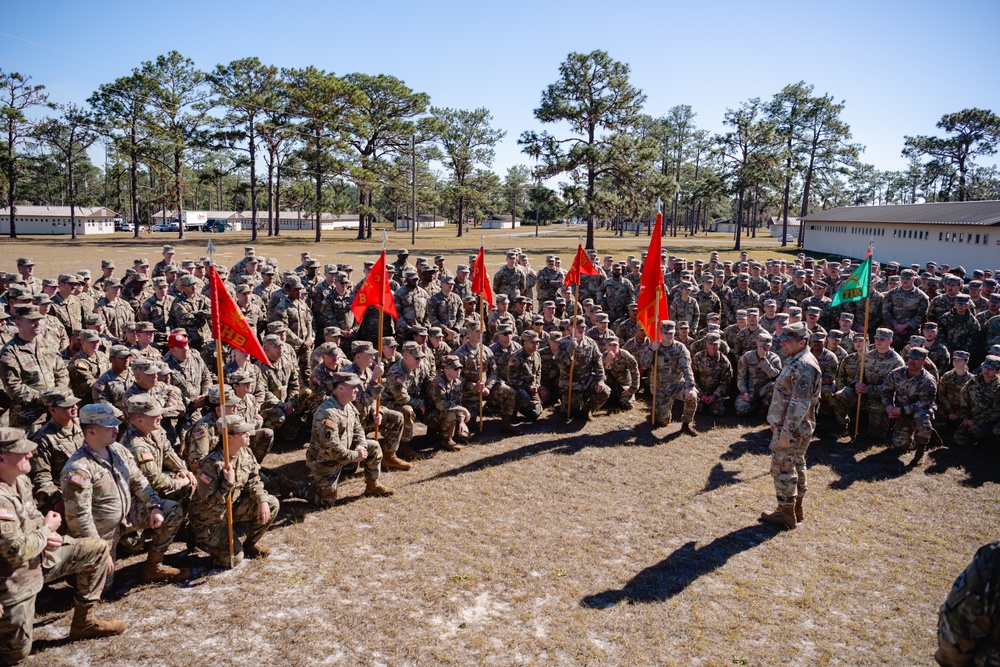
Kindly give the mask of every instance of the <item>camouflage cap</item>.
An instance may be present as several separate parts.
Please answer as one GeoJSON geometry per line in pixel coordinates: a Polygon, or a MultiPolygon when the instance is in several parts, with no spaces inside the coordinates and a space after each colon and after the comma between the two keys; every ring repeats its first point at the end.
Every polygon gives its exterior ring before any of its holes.
{"type": "Polygon", "coordinates": [[[38,306],[43,305],[48,305],[52,303],[52,300],[49,294],[44,293],[41,293],[33,295],[32,300],[33,304],[38,306]]]}
{"type": "Polygon", "coordinates": [[[276,321],[270,322],[266,325],[265,329],[268,334],[276,334],[284,332],[287,332],[287,328],[283,321],[278,320],[276,321]]]}
{"type": "Polygon", "coordinates": [[[988,355],[985,359],[982,364],[983,367],[993,370],[1000,370],[1000,356],[992,355],[988,355]]]}
{"type": "Polygon", "coordinates": [[[99,334],[93,330],[82,329],[75,332],[76,337],[81,341],[88,342],[99,342],[100,338],[99,334]]]}
{"type": "Polygon", "coordinates": [[[105,260],[101,260],[101,264],[102,268],[116,268],[116,266],[114,260],[106,259],[105,260]]]}
{"type": "Polygon", "coordinates": [[[664,320],[660,322],[659,328],[661,333],[670,333],[676,331],[676,323],[671,320],[664,320]]]}
{"type": "Polygon", "coordinates": [[[795,306],[788,306],[788,314],[791,316],[801,316],[802,312],[801,307],[795,306]]]}
{"type": "Polygon", "coordinates": [[[72,392],[68,387],[55,387],[42,392],[41,397],[42,404],[47,407],[61,407],[68,408],[78,404],[80,401],[72,392]]]}
{"type": "Polygon", "coordinates": [[[230,385],[234,386],[246,383],[250,383],[254,380],[249,372],[242,370],[236,370],[227,374],[225,378],[230,385]]]}
{"type": "Polygon", "coordinates": [[[817,331],[810,334],[809,338],[810,342],[825,342],[827,338],[827,334],[822,331],[817,331]]]}
{"type": "Polygon", "coordinates": [[[358,341],[353,341],[351,347],[352,356],[360,353],[376,355],[377,351],[373,344],[369,341],[362,340],[358,341]]]}
{"type": "Polygon", "coordinates": [[[155,375],[159,372],[160,362],[156,360],[142,357],[138,357],[132,361],[131,367],[134,373],[137,372],[146,375],[155,375]]]}
{"type": "Polygon", "coordinates": [[[599,312],[595,317],[595,321],[601,323],[605,323],[610,322],[610,318],[608,314],[603,312],[599,312]]]}
{"type": "Polygon", "coordinates": [[[507,324],[503,324],[498,326],[496,330],[497,334],[507,335],[511,335],[512,331],[511,327],[507,324]]]}
{"type": "Polygon", "coordinates": [[[482,326],[478,319],[474,319],[466,322],[466,331],[482,331],[482,326]]]}
{"type": "Polygon", "coordinates": [[[27,266],[33,266],[35,263],[33,259],[25,257],[21,257],[23,258],[18,258],[16,263],[18,267],[27,266]]]}
{"type": "Polygon", "coordinates": [[[286,276],[283,282],[285,289],[302,289],[303,286],[301,280],[296,276],[286,276]]]}
{"type": "Polygon", "coordinates": [[[887,328],[879,328],[876,330],[875,337],[877,339],[887,339],[891,340],[893,336],[892,330],[887,328]]]}
{"type": "Polygon", "coordinates": [[[44,317],[41,313],[37,305],[31,304],[19,304],[12,307],[12,316],[15,318],[19,318],[31,320],[38,320],[44,317]]]}
{"type": "Polygon", "coordinates": [[[442,361],[443,368],[457,369],[461,369],[463,367],[460,358],[454,355],[445,355],[442,361]]]}
{"type": "Polygon", "coordinates": [[[414,341],[408,341],[403,344],[402,351],[405,354],[409,354],[414,357],[419,359],[425,356],[424,350],[419,344],[414,341]]]}
{"type": "Polygon", "coordinates": [[[358,387],[362,387],[363,383],[357,374],[346,372],[337,372],[331,374],[330,378],[333,385],[344,383],[358,387]]]}
{"type": "Polygon", "coordinates": [[[342,352],[335,342],[325,342],[317,348],[320,354],[324,356],[337,356],[342,352]]]}
{"type": "Polygon", "coordinates": [[[419,325],[415,325],[410,327],[409,331],[413,335],[427,336],[427,330],[425,326],[419,325]]]}
{"type": "Polygon", "coordinates": [[[199,279],[191,274],[186,275],[182,276],[178,279],[178,283],[182,286],[195,286],[199,284],[199,279]]]}
{"type": "Polygon", "coordinates": [[[762,330],[757,333],[757,343],[763,343],[770,344],[773,340],[772,335],[766,331],[762,330]]]}
{"type": "Polygon", "coordinates": [[[844,337],[844,332],[838,329],[833,329],[828,332],[828,338],[839,340],[844,337]]]}
{"type": "Polygon", "coordinates": [[[254,432],[254,425],[248,422],[242,415],[233,414],[224,416],[224,420],[220,420],[230,434],[250,433],[254,432]]]}
{"type": "Polygon", "coordinates": [[[848,312],[844,312],[839,315],[839,320],[844,320],[853,322],[855,318],[853,314],[848,312]]]}
{"type": "Polygon", "coordinates": [[[79,276],[75,274],[59,274],[58,279],[58,283],[79,284],[82,282],[79,276]]]}
{"type": "Polygon", "coordinates": [[[323,332],[324,336],[341,337],[343,336],[343,331],[337,326],[333,325],[324,328],[323,332]]]}
{"type": "Polygon", "coordinates": [[[0,453],[15,453],[22,454],[34,451],[38,445],[27,438],[26,432],[22,429],[9,427],[0,427],[0,453]]]}
{"type": "Polygon", "coordinates": [[[153,323],[148,321],[140,321],[135,323],[135,331],[138,333],[153,333],[157,331],[153,323]]]}
{"type": "Polygon", "coordinates": [[[717,332],[710,332],[705,337],[705,342],[709,344],[717,344],[721,342],[721,335],[717,332]]]}
{"type": "MultiPolygon", "coordinates": [[[[213,385],[208,390],[206,395],[208,403],[214,406],[218,406],[220,403],[220,394],[219,385],[213,385]]],[[[229,385],[224,386],[224,390],[226,401],[226,406],[236,406],[240,401],[239,397],[235,395],[235,393],[229,385]]]]}
{"type": "Polygon", "coordinates": [[[809,335],[809,330],[804,323],[800,322],[792,323],[784,327],[777,341],[804,339],[809,335]]]}
{"type": "Polygon", "coordinates": [[[529,329],[523,332],[520,336],[522,343],[527,342],[538,342],[539,338],[538,334],[534,331],[529,329]]]}
{"type": "Polygon", "coordinates": [[[95,425],[107,427],[118,427],[122,422],[117,418],[115,408],[105,403],[93,403],[80,408],[79,413],[79,421],[81,425],[95,425]]]}
{"type": "Polygon", "coordinates": [[[122,345],[113,345],[109,351],[109,356],[112,358],[120,358],[135,357],[136,353],[125,345],[122,345]]]}
{"type": "Polygon", "coordinates": [[[139,394],[128,397],[125,402],[125,410],[130,415],[141,415],[153,417],[162,415],[165,411],[157,398],[149,394],[139,394]]]}
{"type": "Polygon", "coordinates": [[[928,355],[928,350],[921,346],[915,346],[910,348],[906,356],[909,357],[920,360],[926,359],[928,355]]]}
{"type": "Polygon", "coordinates": [[[443,337],[443,330],[439,327],[429,327],[428,330],[428,337],[432,338],[443,337]]]}
{"type": "Polygon", "coordinates": [[[926,337],[919,335],[911,335],[908,340],[908,344],[914,346],[924,346],[926,343],[926,337]]]}
{"type": "Polygon", "coordinates": [[[278,335],[274,334],[269,334],[263,337],[262,342],[264,346],[276,346],[280,347],[283,343],[282,339],[278,335]]]}
{"type": "Polygon", "coordinates": [[[963,360],[967,362],[970,358],[971,354],[967,351],[962,350],[958,350],[952,353],[952,358],[955,359],[963,360]]]}
{"type": "Polygon", "coordinates": [[[383,349],[388,348],[394,348],[398,347],[398,342],[394,337],[390,336],[386,336],[382,338],[382,343],[383,349]]]}

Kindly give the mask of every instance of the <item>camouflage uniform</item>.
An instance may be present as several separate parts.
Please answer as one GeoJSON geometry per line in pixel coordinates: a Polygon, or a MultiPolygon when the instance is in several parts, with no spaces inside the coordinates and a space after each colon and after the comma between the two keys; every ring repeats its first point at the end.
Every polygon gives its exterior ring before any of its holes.
{"type": "Polygon", "coordinates": [[[95,537],[76,539],[64,536],[61,545],[53,551],[46,550],[47,539],[51,533],[31,496],[31,483],[21,474],[13,486],[0,482],[0,566],[5,577],[0,589],[0,604],[4,608],[0,622],[0,659],[6,664],[15,664],[27,658],[31,651],[36,597],[44,585],[75,573],[75,603],[92,606],[98,602],[106,582],[109,545],[105,540],[95,537]]]}
{"type": "Polygon", "coordinates": [[[840,362],[836,354],[828,349],[824,348],[818,356],[814,355],[822,371],[821,400],[821,405],[832,412],[834,409],[834,396],[836,392],[836,380],[840,362]]]}
{"type": "Polygon", "coordinates": [[[640,377],[638,361],[629,351],[619,349],[618,355],[609,363],[605,360],[605,366],[606,382],[610,390],[609,403],[615,406],[620,406],[624,408],[631,408],[635,402],[635,394],[639,391],[640,377]],[[623,395],[625,391],[629,392],[628,396],[623,395]]]}
{"type": "Polygon", "coordinates": [[[950,350],[965,350],[976,354],[980,347],[982,327],[973,314],[968,311],[963,315],[959,315],[954,309],[943,315],[938,321],[939,327],[939,335],[935,342],[939,340],[950,350]]]}
{"type": "Polygon", "coordinates": [[[547,342],[539,344],[538,352],[541,360],[541,382],[539,390],[540,398],[544,405],[550,405],[556,402],[559,395],[559,385],[561,370],[547,342]]]}
{"type": "Polygon", "coordinates": [[[110,361],[107,354],[100,350],[96,350],[94,355],[89,357],[82,351],[76,354],[68,363],[69,385],[73,393],[81,402],[81,407],[93,401],[93,388],[100,377],[110,369],[110,361]]]}
{"type": "Polygon", "coordinates": [[[95,383],[92,388],[92,394],[93,402],[105,403],[124,411],[124,398],[127,390],[134,382],[134,377],[130,369],[126,369],[122,375],[118,375],[113,369],[109,368],[95,383]]]}
{"type": "Polygon", "coordinates": [[[628,305],[635,300],[635,289],[630,282],[622,278],[616,279],[612,277],[604,282],[600,289],[600,302],[605,312],[609,314],[610,319],[614,321],[626,315],[628,311],[628,305]]]}
{"type": "Polygon", "coordinates": [[[427,326],[428,320],[428,305],[430,297],[426,290],[418,286],[411,289],[406,286],[397,289],[394,295],[395,306],[399,316],[396,321],[399,343],[403,342],[404,338],[409,338],[408,332],[411,326],[427,326]]]}
{"type": "Polygon", "coordinates": [[[697,329],[700,331],[705,329],[707,325],[707,317],[709,313],[722,313],[722,303],[719,297],[715,292],[710,290],[706,295],[703,289],[699,289],[693,293],[691,298],[697,302],[699,311],[699,319],[697,329]]]}
{"type": "Polygon", "coordinates": [[[915,287],[906,292],[901,286],[891,290],[884,295],[882,307],[882,317],[885,327],[893,330],[893,338],[894,344],[901,345],[905,343],[911,335],[918,334],[927,313],[929,302],[926,294],[921,290],[915,287]],[[906,324],[906,329],[901,333],[896,332],[895,328],[896,324],[906,324]]]}
{"type": "Polygon", "coordinates": [[[508,374],[508,365],[511,358],[518,350],[523,349],[520,344],[512,341],[509,346],[505,348],[498,341],[488,346],[494,357],[497,369],[497,373],[500,380],[509,385],[508,374]]]}
{"type": "MultiPolygon", "coordinates": [[[[889,432],[888,418],[881,396],[883,382],[890,372],[904,365],[902,358],[894,351],[890,349],[884,355],[873,349],[866,354],[864,383],[867,389],[863,402],[869,420],[868,433],[877,438],[882,437],[889,432]]],[[[848,380],[846,385],[836,393],[834,398],[835,414],[840,424],[848,426],[856,411],[858,394],[853,386],[859,381],[859,374],[848,380]]],[[[858,371],[860,371],[860,360],[858,360],[858,371]]],[[[842,370],[838,370],[839,376],[842,370]]],[[[852,354],[844,363],[851,358],[852,354]]]]}
{"type": "Polygon", "coordinates": [[[733,347],[734,353],[738,358],[742,356],[748,351],[752,351],[756,349],[756,343],[760,333],[766,331],[763,327],[759,326],[755,329],[751,329],[749,326],[739,330],[735,337],[733,347]]]}
{"type": "Polygon", "coordinates": [[[1000,344],[1000,314],[988,319],[983,324],[981,330],[981,335],[985,349],[989,350],[994,345],[1000,344]]]}
{"type": "Polygon", "coordinates": [[[458,347],[454,353],[462,363],[462,373],[463,387],[462,404],[471,412],[478,412],[479,395],[473,387],[482,379],[490,394],[483,399],[484,406],[494,409],[502,417],[509,418],[514,414],[516,399],[514,390],[500,379],[496,360],[491,349],[480,342],[479,346],[473,347],[466,343],[458,347]],[[482,376],[480,372],[479,352],[482,346],[482,376]]]}
{"type": "Polygon", "coordinates": [[[49,349],[58,354],[62,354],[70,345],[69,338],[62,323],[54,316],[50,314],[46,314],[42,320],[42,326],[39,331],[39,334],[44,340],[49,349]]]}
{"type": "Polygon", "coordinates": [[[393,403],[391,407],[402,415],[402,423],[401,442],[407,443],[411,441],[413,436],[413,426],[416,421],[422,421],[426,416],[426,404],[423,398],[425,382],[424,370],[420,365],[412,371],[407,368],[404,359],[400,359],[391,367],[386,375],[386,390],[393,403]]]}
{"type": "Polygon", "coordinates": [[[651,369],[656,362],[656,386],[654,396],[656,403],[657,424],[667,424],[671,422],[673,404],[675,400],[683,401],[683,408],[682,422],[688,423],[693,420],[698,404],[697,395],[689,400],[682,395],[691,389],[697,394],[696,384],[691,363],[690,351],[683,345],[676,341],[669,346],[662,345],[655,351],[649,346],[644,347],[640,364],[651,369]]]}
{"type": "Polygon", "coordinates": [[[285,424],[289,423],[291,415],[286,415],[284,411],[286,403],[290,403],[297,408],[300,398],[300,388],[298,370],[296,363],[283,354],[277,361],[273,361],[270,366],[259,365],[265,384],[266,391],[261,413],[264,419],[264,425],[277,433],[285,424]]]}
{"type": "Polygon", "coordinates": [[[303,377],[308,376],[310,368],[310,356],[312,352],[314,337],[312,313],[306,301],[302,299],[293,300],[287,296],[278,303],[269,321],[282,321],[287,327],[286,339],[288,344],[295,350],[298,366],[298,371],[303,377]]]}
{"type": "Polygon", "coordinates": [[[697,300],[690,296],[686,302],[683,298],[679,297],[671,302],[669,308],[670,319],[678,323],[682,321],[687,321],[690,325],[690,333],[693,337],[698,329],[700,318],[700,308],[697,300]]]}
{"type": "Polygon", "coordinates": [[[440,291],[429,299],[428,306],[429,317],[431,326],[451,329],[459,332],[464,325],[465,318],[462,298],[453,291],[447,295],[440,291]]]}
{"type": "Polygon", "coordinates": [[[346,337],[352,337],[357,330],[355,318],[351,307],[354,296],[350,290],[346,290],[342,296],[336,289],[331,289],[323,300],[320,310],[320,326],[324,328],[330,326],[338,326],[346,337]]]}
{"type": "Polygon", "coordinates": [[[805,454],[815,428],[815,412],[819,401],[822,372],[814,356],[806,349],[792,357],[781,371],[774,383],[773,395],[767,418],[774,432],[770,446],[772,454],[771,470],[779,507],[794,505],[797,497],[801,498],[807,492],[807,480],[805,454]],[[783,437],[789,441],[787,445],[780,444],[783,437]]]}
{"type": "Polygon", "coordinates": [[[745,293],[737,289],[733,289],[728,296],[728,311],[731,315],[727,318],[729,322],[735,322],[736,318],[735,315],[736,311],[756,307],[759,300],[759,295],[754,291],[748,289],[745,293]]]}
{"type": "Polygon", "coordinates": [[[710,356],[707,350],[698,351],[692,358],[692,368],[698,393],[702,396],[715,394],[714,403],[708,404],[699,401],[697,410],[705,410],[716,416],[721,416],[725,414],[725,398],[733,376],[732,364],[720,349],[716,356],[710,356]]]}
{"type": "Polygon", "coordinates": [[[211,335],[209,317],[211,308],[209,299],[201,294],[195,293],[191,298],[183,294],[172,303],[168,322],[171,329],[182,328],[186,331],[191,347],[198,350],[202,349],[205,341],[210,339],[211,335]]]}
{"type": "Polygon", "coordinates": [[[209,454],[219,441],[221,434],[219,430],[220,426],[217,414],[213,411],[209,411],[195,423],[187,434],[185,446],[182,451],[188,467],[192,471],[197,470],[201,460],[209,454]]]}
{"type": "Polygon", "coordinates": [[[131,424],[126,430],[121,444],[132,453],[138,468],[146,478],[159,497],[184,503],[192,496],[193,487],[181,481],[174,473],[186,471],[187,467],[167,441],[166,432],[160,428],[147,435],[143,434],[131,424]]]}
{"type": "Polygon", "coordinates": [[[151,510],[159,506],[164,516],[164,521],[159,527],[150,531],[152,536],[150,550],[165,553],[184,519],[183,509],[174,501],[161,499],[137,466],[133,455],[119,443],[113,443],[108,449],[110,461],[99,456],[85,443],[71,456],[62,472],[61,489],[66,511],[66,521],[70,535],[77,537],[98,537],[108,541],[113,555],[121,537],[137,530],[148,529],[151,510]]]}
{"type": "Polygon", "coordinates": [[[603,406],[610,396],[610,389],[605,381],[606,376],[601,353],[597,343],[587,336],[583,336],[578,340],[568,337],[561,339],[555,359],[560,369],[559,387],[562,397],[563,407],[572,412],[580,411],[584,413],[592,412],[603,406]],[[572,406],[570,402],[569,389],[569,374],[571,363],[573,367],[572,406]]]}
{"type": "Polygon", "coordinates": [[[161,301],[155,294],[143,302],[139,309],[137,317],[138,321],[147,321],[153,323],[155,329],[164,334],[168,333],[168,325],[170,314],[170,310],[174,301],[174,297],[166,294],[161,301]]]}
{"type": "MultiPolygon", "coordinates": [[[[958,427],[962,412],[962,393],[965,387],[974,377],[972,373],[967,371],[960,375],[953,369],[943,374],[938,383],[937,406],[935,413],[936,423],[939,430],[944,429],[952,430],[958,427]],[[958,420],[949,420],[949,415],[956,415],[958,420]]],[[[947,433],[941,433],[943,438],[947,433]]]]}
{"type": "Polygon", "coordinates": [[[971,666],[982,667],[1000,664],[1000,625],[997,618],[1000,599],[1000,541],[994,541],[980,548],[968,566],[956,580],[947,598],[940,608],[938,626],[938,647],[934,657],[939,664],[951,667],[971,666]]]}
{"type": "Polygon", "coordinates": [[[759,357],[756,347],[740,356],[737,369],[737,390],[739,394],[734,402],[737,415],[742,416],[751,415],[760,406],[767,410],[772,399],[774,382],[782,370],[782,364],[777,354],[768,351],[764,358],[759,357]],[[749,394],[750,402],[744,399],[742,394],[749,394]]]}
{"type": "Polygon", "coordinates": [[[494,294],[504,294],[508,296],[511,301],[518,296],[525,292],[527,286],[525,273],[521,267],[515,265],[513,268],[505,266],[498,270],[493,279],[493,288],[494,294]]]}
{"type": "Polygon", "coordinates": [[[943,373],[951,367],[951,352],[948,347],[943,344],[940,339],[935,339],[934,342],[925,346],[928,351],[928,360],[934,363],[938,370],[943,373]]]}
{"type": "Polygon", "coordinates": [[[40,335],[30,342],[16,335],[0,351],[0,375],[4,389],[11,401],[9,412],[9,423],[11,427],[22,428],[30,433],[34,425],[48,413],[40,399],[41,393],[50,388],[69,385],[69,375],[63,359],[53,351],[46,347],[40,335]]]}
{"type": "Polygon", "coordinates": [[[101,298],[97,303],[95,311],[102,315],[105,321],[105,329],[109,335],[119,341],[125,341],[125,328],[127,324],[135,321],[134,310],[130,304],[122,298],[116,299],[114,303],[109,303],[106,298],[101,298]]]}
{"type": "Polygon", "coordinates": [[[430,401],[432,405],[427,421],[429,427],[439,428],[443,440],[448,443],[454,438],[457,427],[466,410],[462,405],[463,383],[461,376],[450,382],[442,372],[431,382],[429,388],[430,401]]]}
{"type": "Polygon", "coordinates": [[[31,460],[31,477],[35,500],[44,513],[52,510],[62,498],[60,487],[61,473],[69,459],[83,443],[83,432],[78,421],[74,420],[65,428],[51,419],[30,437],[38,446],[31,460]]]}
{"type": "Polygon", "coordinates": [[[974,421],[972,427],[960,426],[955,435],[954,440],[955,444],[961,446],[969,446],[979,442],[985,442],[991,435],[996,436],[1000,435],[1000,375],[994,378],[992,382],[986,382],[982,375],[976,375],[962,390],[961,418],[974,421]]]}
{"type": "Polygon", "coordinates": [[[377,441],[366,439],[359,415],[352,404],[341,405],[331,396],[315,413],[312,424],[312,434],[306,454],[306,461],[312,480],[301,480],[295,484],[295,496],[305,499],[319,506],[331,507],[336,500],[338,482],[343,469],[353,463],[361,463],[366,480],[375,481],[379,478],[382,456],[382,451],[377,441]],[[361,446],[367,447],[367,457],[361,462],[356,449],[361,446]]]}
{"type": "MultiPolygon", "coordinates": [[[[362,425],[366,432],[374,429],[374,416],[378,403],[377,399],[382,393],[384,388],[382,384],[373,380],[373,372],[370,367],[363,370],[353,362],[344,368],[344,372],[352,373],[358,376],[363,385],[358,391],[357,397],[353,403],[362,421],[362,425]]],[[[381,423],[379,427],[379,434],[385,444],[382,449],[386,453],[392,453],[398,451],[402,439],[404,424],[404,419],[402,413],[382,405],[379,410],[381,417],[381,423]]],[[[412,426],[410,435],[412,436],[412,426]]]]}
{"type": "Polygon", "coordinates": [[[243,447],[232,456],[230,464],[235,476],[235,484],[230,485],[224,477],[225,461],[221,447],[218,447],[202,460],[197,470],[198,487],[190,503],[190,515],[191,527],[199,547],[221,563],[228,564],[227,496],[232,492],[232,517],[234,525],[234,560],[236,564],[242,560],[244,548],[255,545],[276,518],[280,508],[279,500],[265,491],[260,475],[260,468],[252,453],[243,447]],[[257,516],[258,508],[261,503],[269,504],[270,512],[270,522],[262,523],[257,516]],[[245,531],[245,535],[241,541],[235,535],[237,530],[245,531]]]}
{"type": "Polygon", "coordinates": [[[940,324],[940,318],[945,314],[951,311],[956,301],[956,297],[951,296],[946,293],[939,294],[929,301],[926,317],[926,321],[936,322],[940,324]]]}
{"type": "Polygon", "coordinates": [[[536,351],[529,355],[523,347],[519,347],[506,361],[506,380],[515,393],[515,410],[531,420],[536,420],[541,416],[542,406],[539,391],[542,375],[542,363],[540,354],[536,351]]]}
{"type": "Polygon", "coordinates": [[[66,331],[67,335],[74,335],[75,332],[84,328],[83,323],[84,312],[82,303],[76,295],[71,294],[64,299],[58,292],[52,296],[51,305],[49,313],[58,319],[66,331]]]}
{"type": "Polygon", "coordinates": [[[553,267],[551,268],[546,265],[537,272],[538,282],[537,286],[538,290],[538,299],[539,303],[555,299],[558,295],[558,290],[563,286],[566,273],[564,270],[557,269],[553,267]]]}
{"type": "Polygon", "coordinates": [[[897,449],[910,449],[912,443],[919,447],[926,446],[930,441],[935,398],[937,393],[937,381],[926,369],[922,369],[916,376],[910,376],[907,367],[901,367],[889,373],[882,386],[881,398],[883,404],[887,409],[894,406],[902,408],[902,415],[895,420],[892,432],[892,444],[897,449]]]}

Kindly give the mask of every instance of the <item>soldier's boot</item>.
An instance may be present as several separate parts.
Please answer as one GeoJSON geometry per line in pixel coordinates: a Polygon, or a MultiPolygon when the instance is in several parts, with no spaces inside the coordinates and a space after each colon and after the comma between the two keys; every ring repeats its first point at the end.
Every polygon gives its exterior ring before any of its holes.
{"type": "Polygon", "coordinates": [[[793,505],[779,505],[777,510],[772,513],[762,512],[759,519],[762,522],[783,526],[789,529],[794,529],[796,525],[795,509],[793,505]]]}
{"type": "Polygon", "coordinates": [[[366,479],[366,487],[363,495],[367,497],[386,497],[394,495],[394,490],[379,483],[377,479],[366,479]]]}
{"type": "Polygon", "coordinates": [[[682,422],[681,431],[693,436],[698,436],[698,431],[694,425],[688,421],[682,422]]]}
{"type": "Polygon", "coordinates": [[[442,448],[448,451],[460,451],[463,447],[455,442],[452,438],[442,437],[440,444],[442,448]]]}
{"type": "Polygon", "coordinates": [[[511,415],[503,415],[501,419],[501,426],[500,428],[503,433],[510,435],[517,435],[521,432],[511,423],[511,415]]]}
{"type": "Polygon", "coordinates": [[[164,552],[150,550],[141,571],[140,578],[141,583],[163,582],[168,583],[177,583],[185,581],[189,578],[190,573],[187,568],[177,568],[163,565],[164,552]]]}
{"type": "Polygon", "coordinates": [[[388,452],[383,455],[382,463],[381,464],[383,469],[390,469],[404,471],[410,470],[412,466],[411,463],[402,460],[397,456],[396,452],[388,452]]]}
{"type": "Polygon", "coordinates": [[[96,618],[93,614],[94,603],[88,603],[74,602],[74,613],[69,635],[69,639],[82,639],[111,636],[122,634],[126,628],[126,623],[122,621],[109,621],[96,618]]]}
{"type": "Polygon", "coordinates": [[[801,494],[796,496],[794,508],[796,523],[801,523],[804,521],[803,502],[803,495],[801,494]]]}
{"type": "MultiPolygon", "coordinates": [[[[409,443],[401,443],[396,453],[397,457],[406,461],[422,460],[424,457],[413,449],[412,448],[409,443]]],[[[385,456],[384,454],[383,464],[385,460],[385,456]]]]}
{"type": "Polygon", "coordinates": [[[255,543],[243,543],[243,552],[245,557],[251,559],[264,559],[271,555],[271,549],[255,543]]]}
{"type": "Polygon", "coordinates": [[[295,481],[283,475],[276,475],[271,478],[276,482],[279,492],[279,498],[284,499],[294,497],[295,493],[296,485],[295,481]]]}

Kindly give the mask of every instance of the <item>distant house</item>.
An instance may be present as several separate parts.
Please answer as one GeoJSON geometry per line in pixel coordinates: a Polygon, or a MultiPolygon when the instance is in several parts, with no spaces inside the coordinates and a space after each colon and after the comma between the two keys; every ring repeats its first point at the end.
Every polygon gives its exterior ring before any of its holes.
{"type": "MultiPolygon", "coordinates": [[[[18,233],[55,235],[60,234],[71,234],[70,213],[70,206],[15,206],[15,225],[18,233]]],[[[83,235],[92,234],[114,234],[114,220],[117,215],[114,211],[104,207],[75,207],[74,217],[77,225],[77,234],[83,235]]],[[[0,208],[0,234],[10,234],[10,207],[0,208]]]]}
{"type": "MultiPolygon", "coordinates": [[[[447,219],[436,216],[421,214],[417,214],[417,230],[422,229],[444,227],[450,223],[447,219]]],[[[408,216],[401,216],[396,219],[394,228],[398,231],[401,230],[410,230],[410,224],[411,218],[408,216]]]]}
{"type": "MultiPolygon", "coordinates": [[[[775,216],[771,218],[770,236],[776,238],[782,238],[783,222],[781,217],[775,216]]],[[[801,227],[801,219],[789,216],[788,221],[787,233],[798,239],[801,227]]]]}
{"type": "Polygon", "coordinates": [[[931,261],[977,268],[995,268],[1000,266],[1000,201],[977,201],[973,202],[948,202],[902,205],[843,207],[813,213],[804,218],[804,250],[828,253],[837,256],[860,258],[865,256],[869,240],[875,243],[875,259],[884,263],[894,260],[906,265],[931,261]]]}
{"type": "Polygon", "coordinates": [[[494,214],[482,219],[481,226],[482,229],[512,229],[521,226],[522,218],[513,217],[513,223],[511,215],[502,215],[494,214]]]}
{"type": "MultiPolygon", "coordinates": [[[[207,223],[226,225],[227,228],[235,230],[250,230],[252,226],[252,216],[250,210],[238,211],[186,211],[182,212],[187,228],[201,228],[207,223]]],[[[281,211],[278,217],[278,225],[280,230],[314,230],[315,215],[304,211],[281,211]]],[[[329,213],[321,213],[321,225],[323,230],[328,230],[357,227],[360,219],[356,214],[336,215],[329,213]]],[[[176,211],[161,210],[152,215],[152,224],[168,224],[177,221],[176,211]]],[[[265,229],[267,225],[267,210],[258,210],[257,217],[258,229],[265,229]]]]}

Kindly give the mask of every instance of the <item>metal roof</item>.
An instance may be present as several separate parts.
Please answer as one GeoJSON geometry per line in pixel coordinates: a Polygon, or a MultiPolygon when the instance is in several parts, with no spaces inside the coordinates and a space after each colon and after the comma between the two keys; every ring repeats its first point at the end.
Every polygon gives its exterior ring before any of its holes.
{"type": "Polygon", "coordinates": [[[808,222],[846,222],[869,223],[930,224],[953,224],[991,226],[1000,224],[1000,201],[989,201],[955,202],[945,202],[903,205],[841,207],[809,214],[804,220],[808,222]]]}

